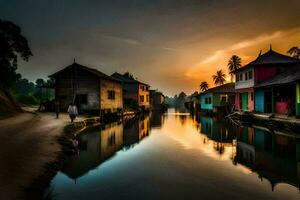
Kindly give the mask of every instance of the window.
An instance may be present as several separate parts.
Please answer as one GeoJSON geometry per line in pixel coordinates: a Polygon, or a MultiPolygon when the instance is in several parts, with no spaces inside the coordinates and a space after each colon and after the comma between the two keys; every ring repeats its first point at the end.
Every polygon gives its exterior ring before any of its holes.
{"type": "Polygon", "coordinates": [[[228,95],[220,95],[220,100],[223,104],[224,103],[228,102],[228,95]]]}
{"type": "Polygon", "coordinates": [[[246,72],[245,75],[245,80],[248,80],[248,72],[246,72]]]}
{"type": "Polygon", "coordinates": [[[249,73],[248,78],[251,79],[253,78],[252,71],[252,70],[247,73],[249,73]]]}
{"type": "Polygon", "coordinates": [[[141,85],[140,88],[143,92],[145,89],[143,85],[141,85]]]}
{"type": "Polygon", "coordinates": [[[239,80],[242,81],[243,81],[243,73],[240,73],[240,77],[239,80]]]}
{"type": "Polygon", "coordinates": [[[207,97],[206,99],[205,97],[205,104],[211,104],[211,97],[207,97]]]}
{"type": "Polygon", "coordinates": [[[149,87],[147,85],[146,87],[146,91],[149,91],[149,87]]]}
{"type": "Polygon", "coordinates": [[[146,102],[149,102],[149,95],[147,95],[146,98],[146,102]]]}
{"type": "Polygon", "coordinates": [[[251,93],[251,101],[253,101],[254,97],[254,95],[252,91],[251,93]]]}
{"type": "Polygon", "coordinates": [[[108,90],[108,99],[115,99],[115,91],[113,90],[108,90]]]}
{"type": "Polygon", "coordinates": [[[144,96],[142,95],[140,95],[140,102],[144,102],[144,96]]]}
{"type": "Polygon", "coordinates": [[[236,76],[236,80],[238,83],[239,79],[239,74],[237,74],[236,76]]]}

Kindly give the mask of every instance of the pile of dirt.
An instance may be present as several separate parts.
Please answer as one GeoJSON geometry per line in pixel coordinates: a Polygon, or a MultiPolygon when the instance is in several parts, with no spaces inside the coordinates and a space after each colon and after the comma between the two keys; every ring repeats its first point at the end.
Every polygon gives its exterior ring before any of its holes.
{"type": "Polygon", "coordinates": [[[12,95],[8,92],[0,88],[0,118],[3,117],[4,117],[18,113],[22,112],[22,110],[18,103],[15,100],[12,95]]]}

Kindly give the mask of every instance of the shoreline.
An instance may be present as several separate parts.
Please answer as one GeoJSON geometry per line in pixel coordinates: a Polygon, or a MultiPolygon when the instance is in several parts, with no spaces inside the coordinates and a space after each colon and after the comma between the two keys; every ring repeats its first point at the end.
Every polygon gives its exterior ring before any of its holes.
{"type": "MultiPolygon", "coordinates": [[[[56,159],[53,161],[48,162],[44,165],[43,172],[36,178],[33,181],[28,187],[24,189],[24,197],[20,198],[29,199],[52,199],[51,195],[51,190],[48,190],[50,185],[51,181],[58,171],[60,171],[67,163],[69,158],[73,155],[76,148],[73,141],[78,135],[86,129],[96,126],[103,126],[110,123],[101,123],[100,117],[92,117],[94,118],[89,118],[77,121],[71,124],[67,124],[63,127],[63,131],[60,136],[55,140],[59,145],[61,149],[58,153],[56,159]]],[[[125,121],[139,116],[139,113],[135,113],[123,116],[122,121],[125,121]]]]}

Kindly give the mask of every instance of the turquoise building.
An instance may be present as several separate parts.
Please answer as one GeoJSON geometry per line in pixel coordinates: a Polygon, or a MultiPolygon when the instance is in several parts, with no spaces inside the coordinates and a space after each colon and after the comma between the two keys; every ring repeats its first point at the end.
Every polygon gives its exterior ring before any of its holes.
{"type": "Polygon", "coordinates": [[[200,109],[203,110],[212,111],[217,112],[219,108],[226,107],[226,106],[230,107],[234,105],[235,97],[235,88],[234,90],[235,84],[233,83],[228,83],[223,85],[212,88],[209,89],[199,95],[200,109]]]}

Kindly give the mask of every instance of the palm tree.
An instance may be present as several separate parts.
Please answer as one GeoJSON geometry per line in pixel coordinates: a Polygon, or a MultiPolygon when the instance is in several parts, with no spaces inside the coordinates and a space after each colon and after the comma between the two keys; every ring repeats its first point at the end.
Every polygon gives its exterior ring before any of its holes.
{"type": "Polygon", "coordinates": [[[234,71],[240,68],[241,66],[241,58],[239,56],[235,55],[233,55],[228,62],[228,63],[227,67],[228,66],[229,73],[231,77],[231,80],[233,83],[233,79],[234,71]]]}
{"type": "Polygon", "coordinates": [[[209,87],[208,83],[206,81],[202,81],[200,84],[200,89],[202,92],[206,91],[209,87]]]}
{"type": "Polygon", "coordinates": [[[226,76],[222,70],[218,70],[215,75],[212,76],[213,80],[214,80],[214,84],[219,86],[224,84],[225,82],[225,78],[226,76]]]}
{"type": "Polygon", "coordinates": [[[295,46],[293,47],[292,47],[286,52],[289,54],[293,57],[296,58],[300,58],[300,48],[295,46]]]}

